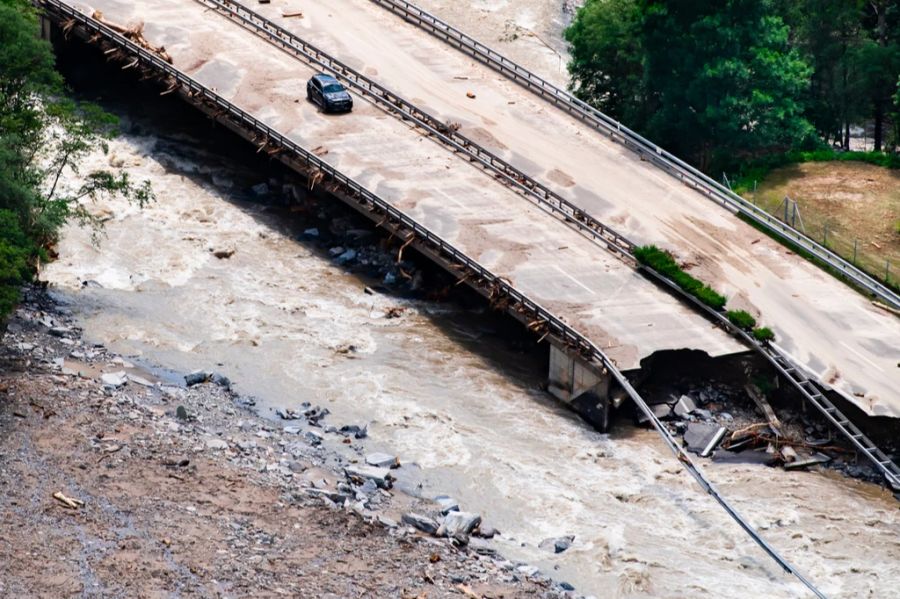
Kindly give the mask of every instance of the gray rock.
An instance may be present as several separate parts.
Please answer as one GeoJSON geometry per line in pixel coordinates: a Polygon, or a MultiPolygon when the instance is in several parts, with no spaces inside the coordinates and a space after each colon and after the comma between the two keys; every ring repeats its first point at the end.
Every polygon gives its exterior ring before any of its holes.
{"type": "Polygon", "coordinates": [[[207,449],[214,450],[223,450],[228,448],[228,443],[221,439],[208,439],[206,442],[207,449]]]}
{"type": "Polygon", "coordinates": [[[709,410],[698,408],[693,411],[693,414],[700,418],[705,420],[709,420],[712,418],[712,414],[709,410]]]}
{"type": "Polygon", "coordinates": [[[570,548],[575,538],[574,536],[562,536],[564,537],[550,538],[546,539],[539,544],[539,548],[546,550],[551,550],[555,553],[558,554],[563,552],[570,548]]]}
{"type": "Polygon", "coordinates": [[[460,535],[465,536],[471,534],[474,529],[481,523],[481,518],[478,514],[456,511],[451,511],[446,514],[437,533],[438,536],[456,537],[460,535]]]}
{"type": "Polygon", "coordinates": [[[183,405],[179,405],[176,409],[176,415],[179,419],[183,420],[187,420],[189,417],[188,413],[186,409],[183,405]]]}
{"type": "Polygon", "coordinates": [[[383,527],[392,529],[398,527],[398,523],[394,520],[385,516],[378,514],[375,518],[376,522],[383,527]]]}
{"type": "Polygon", "coordinates": [[[567,591],[574,591],[575,587],[569,583],[564,581],[559,583],[559,586],[562,590],[567,591]]]}
{"type": "Polygon", "coordinates": [[[231,385],[230,379],[220,373],[213,373],[210,379],[212,383],[220,386],[226,389],[230,389],[231,385]]]}
{"type": "Polygon", "coordinates": [[[302,429],[300,427],[296,426],[287,426],[282,429],[284,433],[289,434],[298,434],[300,433],[302,429]]]}
{"type": "Polygon", "coordinates": [[[439,528],[436,521],[426,516],[414,513],[404,513],[401,519],[403,523],[413,527],[421,531],[432,535],[436,534],[439,528]]]}
{"type": "Polygon", "coordinates": [[[479,537],[487,539],[490,539],[499,534],[501,532],[491,526],[482,524],[476,530],[474,534],[479,537]]]}
{"type": "Polygon", "coordinates": [[[345,468],[346,475],[350,478],[356,478],[362,481],[368,479],[374,481],[378,487],[387,489],[391,487],[393,479],[390,474],[390,470],[386,468],[377,468],[366,466],[354,466],[345,468]]]}
{"type": "Polygon", "coordinates": [[[344,425],[338,431],[343,434],[348,435],[352,434],[356,439],[361,439],[367,437],[367,425],[361,427],[357,425],[344,425]]]}
{"type": "Polygon", "coordinates": [[[101,381],[105,386],[114,387],[119,387],[123,386],[127,383],[128,379],[126,372],[122,371],[101,374],[101,381]]]}
{"type": "Polygon", "coordinates": [[[368,454],[365,459],[366,463],[370,466],[381,468],[395,468],[400,466],[397,457],[389,454],[376,452],[377,453],[368,454]]]}
{"type": "Polygon", "coordinates": [[[309,430],[305,432],[304,436],[309,443],[314,446],[317,446],[321,444],[324,438],[321,434],[316,431],[309,430]]]}
{"type": "Polygon", "coordinates": [[[673,410],[676,416],[683,419],[687,418],[690,413],[697,409],[695,402],[687,395],[682,395],[674,405],[673,410]]]}
{"type": "Polygon", "coordinates": [[[359,487],[358,491],[366,496],[370,496],[376,493],[378,489],[378,485],[374,480],[370,479],[366,479],[364,483],[359,487]]]}
{"type": "Polygon", "coordinates": [[[337,256],[337,261],[342,264],[348,263],[356,259],[357,255],[357,251],[353,249],[349,249],[337,256]]]}
{"type": "Polygon", "coordinates": [[[535,576],[539,573],[539,569],[537,567],[529,565],[521,565],[516,568],[517,571],[521,573],[527,577],[531,577],[535,576]]]}
{"type": "Polygon", "coordinates": [[[440,507],[441,514],[444,515],[452,511],[459,511],[459,507],[458,502],[452,498],[446,495],[439,495],[434,498],[434,500],[440,507]]]}
{"type": "Polygon", "coordinates": [[[154,383],[144,378],[137,375],[131,374],[127,375],[129,381],[147,387],[153,387],[154,383]]]}
{"type": "Polygon", "coordinates": [[[314,228],[309,228],[303,231],[303,234],[308,237],[317,237],[321,234],[320,233],[318,228],[312,227],[314,228]]]}
{"type": "Polygon", "coordinates": [[[263,182],[258,184],[251,187],[252,192],[257,196],[263,196],[269,194],[269,187],[267,183],[263,182]]]}
{"type": "Polygon", "coordinates": [[[205,383],[210,377],[210,373],[205,371],[199,370],[190,373],[184,376],[186,386],[190,387],[199,384],[205,383]]]}
{"type": "Polygon", "coordinates": [[[58,326],[50,328],[48,332],[51,336],[60,337],[64,337],[72,331],[67,327],[60,327],[58,326]]]}
{"type": "Polygon", "coordinates": [[[307,488],[306,493],[311,496],[327,499],[337,505],[342,505],[345,501],[349,499],[349,496],[333,490],[316,488],[307,488]]]}
{"type": "Polygon", "coordinates": [[[329,254],[333,257],[336,257],[344,253],[346,249],[341,246],[335,246],[337,247],[333,247],[329,250],[329,254]]]}

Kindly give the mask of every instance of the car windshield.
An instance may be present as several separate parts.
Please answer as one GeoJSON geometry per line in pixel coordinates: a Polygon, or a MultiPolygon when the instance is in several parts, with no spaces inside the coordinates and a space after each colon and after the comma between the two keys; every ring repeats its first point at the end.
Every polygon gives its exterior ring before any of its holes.
{"type": "Polygon", "coordinates": [[[335,93],[343,91],[343,87],[339,84],[335,83],[326,84],[322,90],[326,93],[335,93]]]}

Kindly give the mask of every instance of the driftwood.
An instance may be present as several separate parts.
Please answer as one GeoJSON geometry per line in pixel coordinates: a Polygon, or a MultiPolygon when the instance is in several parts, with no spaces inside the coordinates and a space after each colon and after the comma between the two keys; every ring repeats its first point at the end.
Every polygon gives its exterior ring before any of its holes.
{"type": "Polygon", "coordinates": [[[754,385],[746,385],[745,389],[756,404],[766,417],[770,427],[777,437],[781,437],[782,435],[780,422],[771,406],[765,398],[764,394],[760,392],[758,388],[754,385]]]}
{"type": "Polygon", "coordinates": [[[84,505],[84,502],[80,500],[68,497],[61,492],[57,491],[58,492],[53,493],[52,497],[61,503],[65,507],[75,510],[84,505]]]}
{"type": "Polygon", "coordinates": [[[92,18],[120,34],[135,43],[157,55],[169,64],[173,64],[173,60],[163,46],[155,46],[149,43],[143,36],[143,31],[144,23],[140,22],[131,27],[125,27],[105,19],[102,12],[98,10],[92,14],[92,18]]]}

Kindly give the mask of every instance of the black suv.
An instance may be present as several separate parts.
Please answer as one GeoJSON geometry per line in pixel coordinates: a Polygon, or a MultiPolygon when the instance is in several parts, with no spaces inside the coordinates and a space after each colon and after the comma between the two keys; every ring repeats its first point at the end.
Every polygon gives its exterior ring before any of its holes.
{"type": "Polygon", "coordinates": [[[315,75],[307,82],[307,99],[312,102],[319,105],[324,112],[351,112],[353,104],[352,98],[342,84],[332,76],[324,73],[315,75]]]}

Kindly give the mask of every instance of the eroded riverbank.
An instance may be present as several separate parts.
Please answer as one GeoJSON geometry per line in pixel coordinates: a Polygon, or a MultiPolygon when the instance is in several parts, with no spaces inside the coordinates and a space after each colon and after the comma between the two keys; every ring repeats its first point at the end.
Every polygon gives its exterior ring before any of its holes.
{"type": "Polygon", "coordinates": [[[423,536],[401,523],[401,515],[413,509],[429,514],[437,508],[352,472],[363,472],[364,442],[346,434],[345,457],[328,448],[305,426],[280,427],[252,413],[252,402],[231,392],[225,380],[186,388],[165,383],[101,346],[83,342],[68,313],[40,291],[32,291],[10,322],[0,360],[0,479],[3,483],[4,518],[0,519],[0,595],[7,597],[154,597],[177,596],[230,597],[401,597],[448,596],[560,597],[566,594],[532,568],[498,558],[488,542],[463,537],[463,543],[423,536]]]}

